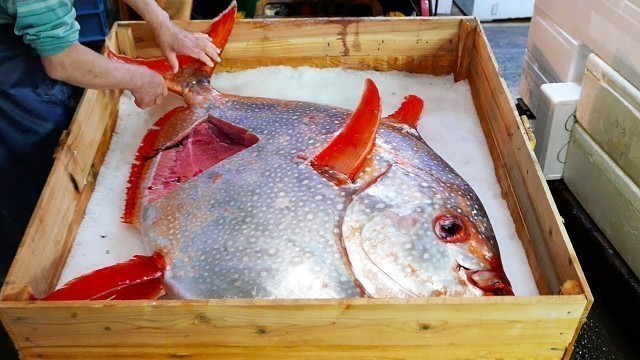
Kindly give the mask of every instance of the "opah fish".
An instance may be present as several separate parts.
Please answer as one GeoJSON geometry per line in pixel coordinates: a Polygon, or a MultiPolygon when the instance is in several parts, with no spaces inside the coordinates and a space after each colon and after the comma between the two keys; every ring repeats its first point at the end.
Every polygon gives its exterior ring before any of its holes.
{"type": "MultiPolygon", "coordinates": [[[[182,95],[187,105],[167,112],[145,135],[131,170],[123,221],[138,226],[153,256],[136,256],[130,261],[95,271],[70,282],[44,299],[50,300],[73,299],[125,299],[154,298],[165,292],[175,298],[217,298],[234,297],[289,298],[457,296],[514,295],[501,264],[498,247],[489,220],[477,195],[463,179],[423,141],[415,129],[423,108],[422,100],[410,94],[395,113],[382,118],[380,96],[374,83],[368,79],[360,102],[355,111],[313,103],[237,96],[219,93],[208,83],[213,69],[190,57],[180,57],[180,72],[173,74],[166,59],[136,60],[110,53],[111,59],[147,66],[165,76],[170,90],[182,95]]],[[[234,4],[214,21],[210,34],[216,46],[222,50],[232,29],[236,10],[234,4]]]]}

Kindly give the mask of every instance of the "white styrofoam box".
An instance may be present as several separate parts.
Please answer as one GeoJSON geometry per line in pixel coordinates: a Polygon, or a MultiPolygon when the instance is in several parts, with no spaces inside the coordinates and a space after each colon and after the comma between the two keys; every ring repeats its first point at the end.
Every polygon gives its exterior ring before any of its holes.
{"type": "Polygon", "coordinates": [[[563,178],[567,147],[574,121],[577,106],[580,95],[580,86],[575,83],[552,83],[541,85],[543,96],[543,112],[537,115],[535,132],[536,144],[534,151],[547,180],[554,180],[563,178]]]}
{"type": "Polygon", "coordinates": [[[608,64],[636,87],[640,88],[640,32],[640,3],[633,4],[629,1],[619,0],[593,1],[589,24],[589,30],[586,44],[608,64]]]}
{"type": "Polygon", "coordinates": [[[565,32],[573,39],[579,43],[584,43],[587,37],[589,25],[589,21],[592,7],[591,4],[594,0],[536,0],[535,6],[542,11],[565,32]]]}
{"type": "Polygon", "coordinates": [[[582,84],[582,93],[578,104],[577,115],[578,121],[590,136],[636,184],[640,184],[640,91],[594,54],[589,57],[587,67],[582,84]]]}
{"type": "Polygon", "coordinates": [[[549,17],[546,13],[536,6],[532,17],[528,39],[527,48],[529,52],[537,62],[538,66],[550,74],[549,78],[553,81],[558,82],[579,82],[585,69],[586,60],[591,51],[586,45],[574,39],[549,17]]]}
{"type": "MultiPolygon", "coordinates": [[[[541,114],[546,113],[544,105],[544,96],[541,89],[541,86],[550,82],[547,76],[550,76],[541,72],[532,56],[526,50],[525,53],[519,91],[520,96],[536,116],[536,118],[541,114]]],[[[538,120],[531,120],[531,126],[535,133],[538,120]]]]}
{"type": "Polygon", "coordinates": [[[635,273],[640,277],[640,189],[606,154],[589,136],[579,124],[575,124],[571,137],[565,170],[565,182],[582,205],[635,273]]]}
{"type": "Polygon", "coordinates": [[[599,56],[635,86],[640,88],[640,63],[636,60],[640,58],[640,0],[536,0],[536,6],[543,12],[577,43],[584,44],[599,56]]]}
{"type": "Polygon", "coordinates": [[[455,3],[468,15],[475,16],[482,20],[493,20],[517,18],[527,18],[532,16],[535,0],[455,0],[455,3]]]}
{"type": "Polygon", "coordinates": [[[452,6],[453,0],[438,0],[438,5],[437,14],[451,14],[452,10],[452,6]]]}

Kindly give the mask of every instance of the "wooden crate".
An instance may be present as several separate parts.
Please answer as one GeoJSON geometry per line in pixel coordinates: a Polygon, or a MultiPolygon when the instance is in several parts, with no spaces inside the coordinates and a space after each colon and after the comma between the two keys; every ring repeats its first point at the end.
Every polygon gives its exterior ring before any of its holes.
{"type": "MultiPolygon", "coordinates": [[[[93,188],[116,122],[119,92],[86,90],[67,137],[57,154],[56,162],[0,295],[0,316],[23,359],[161,358],[294,359],[377,358],[393,359],[532,358],[569,358],[575,337],[592,303],[592,297],[541,172],[527,144],[526,136],[478,21],[471,17],[423,19],[411,18],[316,20],[250,20],[237,22],[217,71],[234,71],[268,65],[283,65],[407,71],[437,75],[454,74],[456,79],[469,79],[475,104],[495,164],[496,172],[542,297],[516,297],[304,300],[279,300],[115,301],[31,302],[24,299],[27,286],[39,296],[53,289],[60,275],[93,188]]],[[[142,57],[160,55],[148,26],[135,21],[115,24],[108,39],[116,51],[142,57]]],[[[179,24],[189,30],[205,30],[209,22],[192,21],[179,24]]]]}

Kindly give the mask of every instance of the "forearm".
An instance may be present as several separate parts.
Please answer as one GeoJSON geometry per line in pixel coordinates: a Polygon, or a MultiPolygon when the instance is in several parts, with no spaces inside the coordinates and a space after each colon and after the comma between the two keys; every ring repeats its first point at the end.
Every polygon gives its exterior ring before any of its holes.
{"type": "Polygon", "coordinates": [[[125,2],[135,10],[154,30],[162,27],[164,23],[169,22],[170,20],[168,14],[153,0],[125,0],[125,2]]]}
{"type": "Polygon", "coordinates": [[[84,46],[78,43],[75,43],[61,53],[57,55],[49,57],[42,57],[43,64],[48,75],[52,78],[85,88],[98,89],[126,89],[130,90],[138,85],[142,76],[147,69],[127,64],[124,64],[112,61],[84,46]]]}

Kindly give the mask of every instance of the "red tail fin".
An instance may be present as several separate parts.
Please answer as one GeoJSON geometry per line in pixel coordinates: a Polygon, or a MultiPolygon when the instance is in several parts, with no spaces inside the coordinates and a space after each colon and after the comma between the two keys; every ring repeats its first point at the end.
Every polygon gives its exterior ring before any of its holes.
{"type": "Polygon", "coordinates": [[[340,175],[345,176],[352,181],[362,165],[373,149],[381,115],[381,101],[378,90],[372,80],[367,79],[364,93],[358,106],[345,126],[325,148],[313,158],[311,164],[316,170],[323,171],[327,169],[334,171],[340,175]]]}
{"type": "Polygon", "coordinates": [[[163,256],[157,252],[152,256],[144,256],[138,255],[126,262],[103,268],[81,276],[68,282],[64,286],[41,299],[45,301],[76,300],[122,300],[155,299],[163,295],[162,282],[166,265],[163,256]]]}
{"type": "MultiPolygon", "coordinates": [[[[184,83],[193,81],[195,76],[199,75],[209,77],[213,72],[214,68],[207,66],[199,60],[186,55],[178,55],[179,70],[175,75],[172,71],[170,64],[166,58],[145,59],[135,59],[115,53],[107,48],[107,55],[110,59],[127,63],[132,64],[145,66],[157,72],[167,80],[167,86],[169,90],[181,95],[184,83]],[[183,74],[183,69],[190,68],[194,69],[187,74],[183,74]]],[[[229,7],[222,13],[214,19],[210,29],[206,32],[211,38],[214,45],[222,52],[228,40],[234,24],[237,10],[237,6],[234,0],[229,7]]]]}
{"type": "Polygon", "coordinates": [[[420,118],[424,105],[424,101],[420,98],[414,95],[410,95],[405,98],[403,102],[396,112],[386,117],[385,120],[394,123],[400,123],[408,125],[414,128],[416,127],[420,118]]]}

